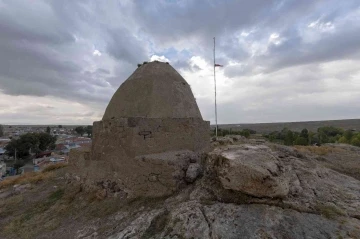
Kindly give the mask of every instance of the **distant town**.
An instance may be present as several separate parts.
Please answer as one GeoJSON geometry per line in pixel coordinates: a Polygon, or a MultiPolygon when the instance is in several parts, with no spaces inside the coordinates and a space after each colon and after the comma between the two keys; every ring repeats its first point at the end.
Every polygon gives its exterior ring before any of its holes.
{"type": "MultiPolygon", "coordinates": [[[[92,143],[92,126],[68,125],[0,125],[0,181],[6,177],[13,177],[28,172],[37,172],[52,164],[67,163],[70,150],[84,147],[89,148],[92,143]]],[[[347,120],[298,122],[275,123],[219,125],[218,130],[218,136],[223,137],[227,135],[238,135],[262,141],[268,141],[280,144],[290,145],[317,145],[329,143],[336,143],[349,144],[360,147],[360,119],[349,119],[347,120]]],[[[215,126],[212,126],[208,136],[215,136],[215,126]]]]}
{"type": "Polygon", "coordinates": [[[40,171],[47,166],[51,164],[63,163],[67,163],[70,150],[75,148],[90,147],[92,142],[91,136],[92,134],[92,126],[85,126],[41,125],[0,125],[0,181],[6,177],[10,177],[28,172],[35,172],[40,171]]]}

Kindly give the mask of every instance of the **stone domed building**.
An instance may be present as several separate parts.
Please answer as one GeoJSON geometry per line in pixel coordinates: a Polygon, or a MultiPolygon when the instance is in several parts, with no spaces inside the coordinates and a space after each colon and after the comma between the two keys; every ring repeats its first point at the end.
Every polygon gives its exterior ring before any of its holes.
{"type": "Polygon", "coordinates": [[[107,120],[117,118],[139,117],[144,118],[186,118],[203,119],[189,85],[184,79],[173,67],[168,64],[160,62],[152,62],[140,66],[119,88],[113,96],[103,116],[103,120],[107,120]]]}
{"type": "MultiPolygon", "coordinates": [[[[167,63],[157,62],[151,62],[142,65],[122,84],[113,96],[105,112],[102,121],[94,122],[93,129],[93,143],[88,162],[83,165],[86,175],[93,180],[109,180],[116,181],[127,194],[133,197],[140,196],[161,196],[171,194],[184,184],[187,170],[191,163],[199,163],[201,153],[208,151],[209,147],[209,140],[210,126],[209,122],[203,120],[196,102],[189,85],[175,69],[167,63]]],[[[190,167],[194,171],[199,171],[195,164],[190,167]]]]}

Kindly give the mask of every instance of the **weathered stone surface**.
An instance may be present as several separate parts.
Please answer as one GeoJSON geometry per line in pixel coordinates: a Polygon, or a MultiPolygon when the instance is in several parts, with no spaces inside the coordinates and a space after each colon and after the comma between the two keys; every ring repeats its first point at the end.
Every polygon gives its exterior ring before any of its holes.
{"type": "Polygon", "coordinates": [[[340,223],[329,220],[318,215],[306,213],[302,213],[292,210],[288,210],[277,207],[265,205],[238,205],[217,203],[211,206],[204,206],[205,215],[210,223],[212,238],[226,238],[230,239],[243,238],[271,238],[275,239],[284,238],[336,238],[346,236],[346,231],[339,228],[340,223]]]}
{"type": "Polygon", "coordinates": [[[219,178],[224,188],[243,192],[250,195],[258,197],[285,197],[289,191],[289,181],[290,179],[285,173],[284,167],[276,157],[270,153],[268,148],[259,148],[259,146],[245,145],[241,147],[230,148],[220,153],[218,172],[219,178]]]}
{"type": "Polygon", "coordinates": [[[197,118],[202,119],[200,112],[189,85],[183,78],[171,65],[159,62],[150,62],[139,67],[119,88],[115,93],[107,107],[102,120],[117,118],[140,117],[145,118],[197,118]]]}
{"type": "Polygon", "coordinates": [[[275,239],[284,238],[292,238],[296,239],[311,238],[323,239],[332,238],[357,238],[360,228],[356,219],[348,219],[341,222],[328,219],[316,214],[308,213],[303,213],[289,209],[284,209],[279,207],[266,205],[240,205],[220,203],[215,203],[211,205],[204,205],[196,201],[188,201],[169,208],[167,210],[159,209],[148,211],[142,213],[126,227],[120,232],[110,237],[111,239],[140,238],[184,238],[188,239],[225,238],[233,239],[242,238],[256,239],[261,238],[270,238],[275,239]]]}
{"type": "Polygon", "coordinates": [[[127,239],[134,238],[141,238],[142,235],[144,239],[149,237],[144,237],[148,229],[151,225],[151,222],[158,216],[165,212],[163,211],[165,210],[153,210],[149,212],[147,212],[142,214],[138,217],[129,225],[118,234],[109,237],[109,239],[122,239],[129,238],[127,239]]]}
{"type": "Polygon", "coordinates": [[[187,169],[185,177],[185,181],[189,183],[191,183],[195,181],[197,177],[201,175],[202,171],[202,169],[201,165],[197,163],[193,163],[192,165],[191,163],[187,169]]]}
{"type": "Polygon", "coordinates": [[[210,229],[207,221],[202,211],[202,206],[197,202],[193,202],[189,201],[191,202],[186,202],[179,205],[171,211],[169,216],[167,225],[164,230],[158,238],[174,238],[176,235],[180,238],[201,238],[205,239],[210,238],[210,229]]]}
{"type": "Polygon", "coordinates": [[[180,118],[176,119],[166,118],[119,118],[94,122],[93,131],[92,160],[101,160],[105,161],[110,158],[133,157],[141,155],[160,153],[168,151],[190,150],[196,152],[207,152],[209,148],[209,122],[203,120],[199,118],[180,118]]]}
{"type": "MultiPolygon", "coordinates": [[[[97,184],[100,190],[105,189],[106,195],[115,194],[132,198],[139,197],[158,197],[167,196],[172,194],[186,185],[186,173],[189,166],[198,164],[190,164],[190,160],[200,161],[201,155],[187,150],[181,151],[172,151],[156,154],[140,155],[133,158],[124,157],[118,158],[109,158],[106,162],[110,167],[105,169],[108,174],[104,176],[102,161],[93,161],[87,166],[85,160],[79,160],[73,163],[74,167],[74,172],[88,184],[97,184]],[[82,166],[84,167],[80,170],[77,169],[82,166]],[[91,174],[91,178],[86,176],[91,174]],[[102,184],[98,185],[99,182],[102,184]]],[[[71,150],[71,154],[73,153],[81,159],[81,154],[75,150],[71,150]]]]}

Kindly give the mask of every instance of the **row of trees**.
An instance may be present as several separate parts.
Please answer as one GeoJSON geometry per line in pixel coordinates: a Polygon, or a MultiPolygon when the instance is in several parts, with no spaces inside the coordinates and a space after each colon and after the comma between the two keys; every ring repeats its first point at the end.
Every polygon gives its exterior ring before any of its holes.
{"type": "MultiPolygon", "coordinates": [[[[224,129],[218,128],[218,136],[235,135],[241,135],[247,138],[249,138],[251,134],[256,134],[256,131],[249,129],[245,129],[240,131],[232,130],[231,128],[229,129],[224,129]]],[[[214,129],[212,133],[212,137],[213,136],[216,134],[215,129],[214,129]]]]}
{"type": "Polygon", "coordinates": [[[267,138],[272,142],[278,142],[283,143],[286,145],[307,145],[327,143],[346,143],[351,144],[356,146],[360,146],[360,133],[355,133],[350,130],[343,131],[345,130],[331,126],[326,126],[318,128],[317,132],[312,132],[304,129],[300,132],[292,131],[287,128],[285,128],[279,132],[280,131],[276,131],[269,133],[271,134],[263,135],[267,138]]]}
{"type": "Polygon", "coordinates": [[[360,147],[360,131],[359,133],[355,133],[351,131],[345,131],[343,135],[339,138],[338,142],[340,143],[344,143],[349,144],[360,147]]]}
{"type": "Polygon", "coordinates": [[[88,126],[79,126],[74,129],[76,133],[82,136],[86,133],[89,136],[87,137],[92,137],[92,126],[90,125],[88,126]]]}
{"type": "Polygon", "coordinates": [[[47,133],[27,133],[22,135],[17,139],[12,139],[5,147],[6,153],[10,156],[15,156],[15,150],[18,158],[25,158],[31,154],[29,153],[39,153],[43,151],[50,150],[55,148],[56,136],[53,136],[47,133]]]}
{"type": "MultiPolygon", "coordinates": [[[[79,126],[74,129],[74,131],[78,134],[82,136],[86,133],[89,136],[87,137],[92,137],[92,126],[90,125],[88,126],[79,126]]],[[[46,133],[50,134],[51,132],[51,128],[48,126],[46,129],[46,133]]],[[[59,125],[58,128],[62,128],[62,125],[59,125]]]]}
{"type": "MultiPolygon", "coordinates": [[[[50,134],[51,130],[50,126],[48,126],[47,125],[46,132],[50,134]]],[[[62,125],[58,125],[58,128],[63,128],[63,126],[62,125]]]]}

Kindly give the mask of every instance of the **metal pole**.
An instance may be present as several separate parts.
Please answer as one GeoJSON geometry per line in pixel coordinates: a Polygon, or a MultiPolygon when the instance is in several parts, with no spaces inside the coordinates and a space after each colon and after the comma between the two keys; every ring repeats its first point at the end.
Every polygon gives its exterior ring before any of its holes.
{"type": "Polygon", "coordinates": [[[216,139],[218,136],[218,129],[217,114],[217,100],[216,95],[217,97],[216,88],[216,82],[215,67],[215,63],[216,65],[215,60],[215,37],[213,38],[214,40],[214,66],[213,64],[214,70],[214,80],[215,96],[215,113],[216,129],[215,128],[216,135],[216,139]]]}

